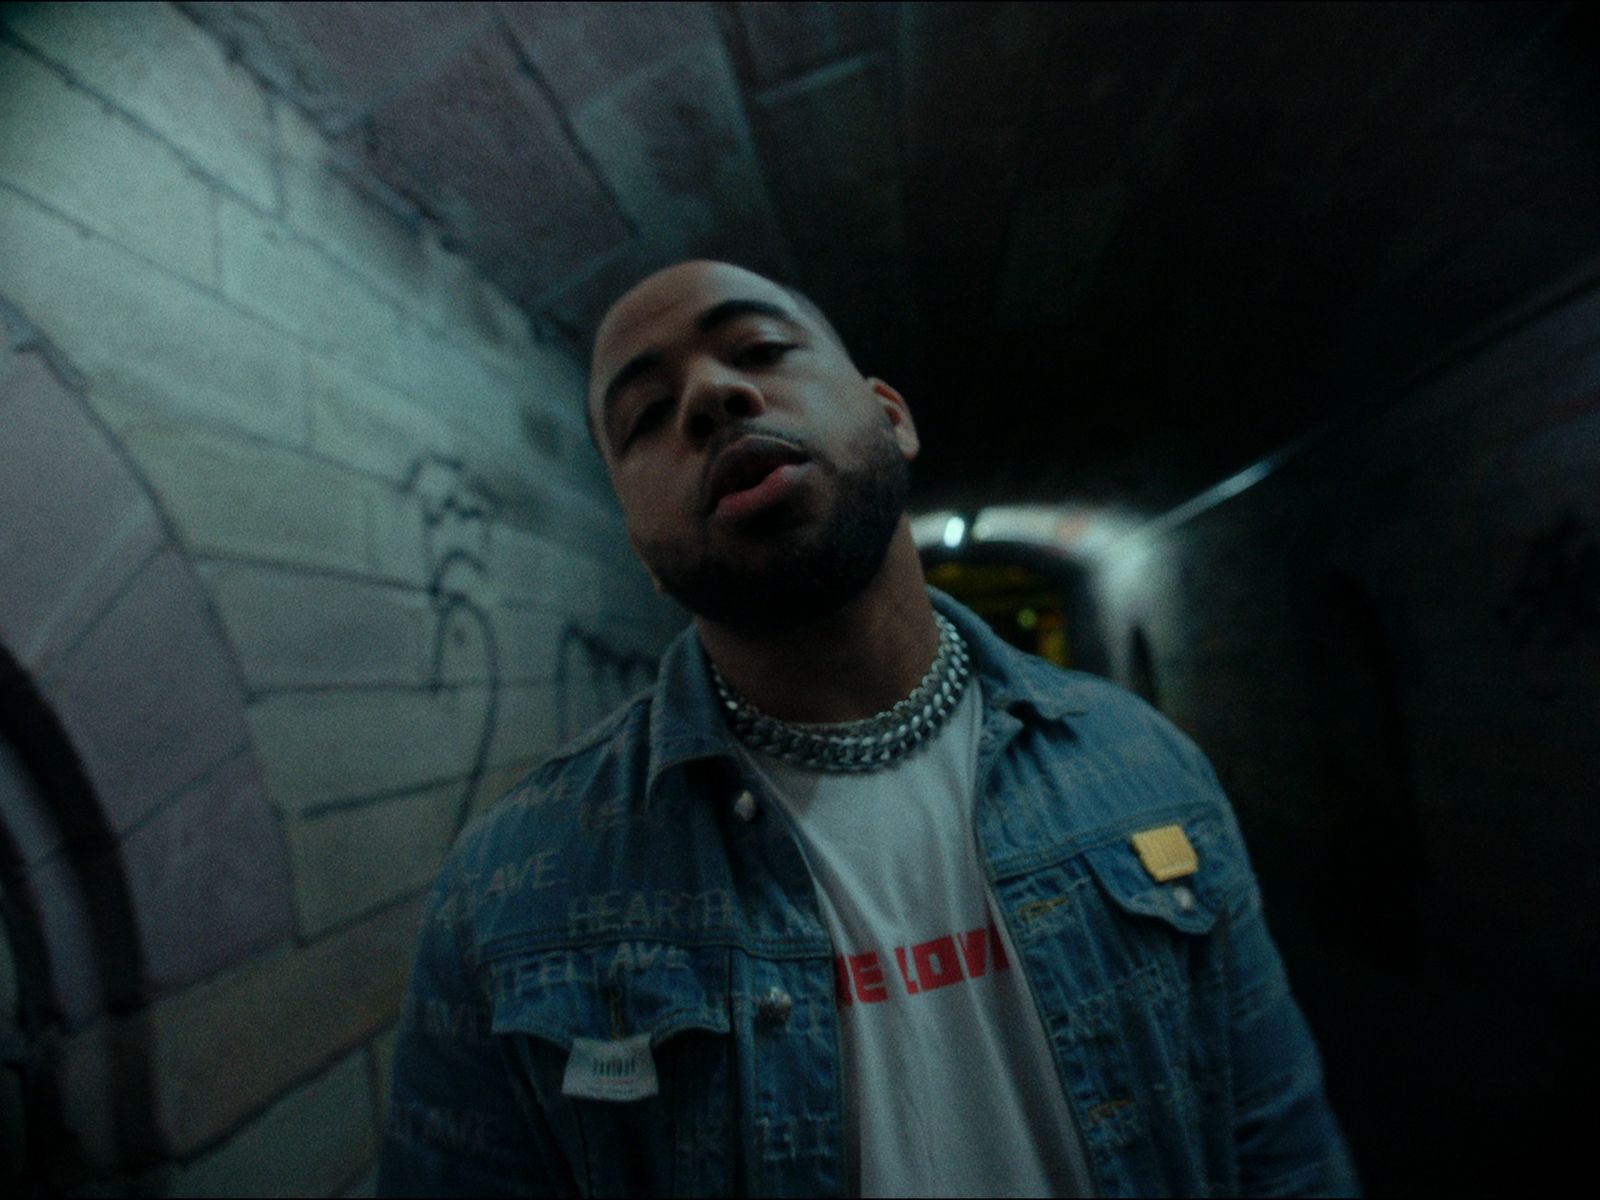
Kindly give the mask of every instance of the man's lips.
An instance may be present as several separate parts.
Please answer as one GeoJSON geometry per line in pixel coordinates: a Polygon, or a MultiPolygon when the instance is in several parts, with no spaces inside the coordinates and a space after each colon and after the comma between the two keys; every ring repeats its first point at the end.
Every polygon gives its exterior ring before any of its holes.
{"type": "MultiPolygon", "coordinates": [[[[781,480],[768,480],[783,467],[794,467],[807,461],[807,454],[791,443],[769,435],[748,434],[730,445],[713,460],[706,477],[704,511],[709,514],[726,508],[723,502],[750,492],[749,501],[757,501],[762,490],[776,491],[781,480]]],[[[795,472],[783,472],[784,480],[795,472]]]]}
{"type": "Polygon", "coordinates": [[[788,463],[777,466],[753,486],[725,494],[716,505],[713,516],[728,520],[739,520],[781,501],[795,484],[810,468],[809,463],[788,463]]]}

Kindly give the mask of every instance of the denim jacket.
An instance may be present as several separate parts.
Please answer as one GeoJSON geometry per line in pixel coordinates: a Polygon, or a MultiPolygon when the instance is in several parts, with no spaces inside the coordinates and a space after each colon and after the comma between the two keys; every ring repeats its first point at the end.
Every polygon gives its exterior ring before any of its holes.
{"type": "MultiPolygon", "coordinates": [[[[841,1075],[832,945],[787,816],[742,777],[698,640],[691,628],[667,650],[655,685],[534,771],[460,837],[430,892],[397,1042],[379,1177],[380,1195],[819,1195],[842,1193],[841,1075]],[[657,1093],[624,1101],[573,1097],[562,1089],[575,1039],[647,1042],[657,1093]]],[[[1358,1186],[1342,1135],[1325,1099],[1317,1049],[1287,986],[1235,819],[1206,759],[1185,736],[1134,695],[1087,673],[1063,671],[1009,647],[949,596],[930,594],[968,641],[984,701],[974,813],[979,850],[1040,1017],[1100,1195],[1352,1194],[1358,1186]],[[1199,861],[1192,874],[1158,884],[1130,843],[1132,833],[1178,824],[1199,861]]]]}

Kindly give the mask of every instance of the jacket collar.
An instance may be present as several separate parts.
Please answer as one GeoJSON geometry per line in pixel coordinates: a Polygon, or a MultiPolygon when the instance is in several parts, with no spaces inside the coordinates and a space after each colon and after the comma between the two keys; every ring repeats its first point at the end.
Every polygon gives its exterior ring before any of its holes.
{"type": "MultiPolygon", "coordinates": [[[[651,701],[647,798],[653,796],[664,773],[700,759],[726,759],[728,768],[737,771],[736,741],[722,714],[705,653],[693,624],[673,641],[662,658],[651,701]]],[[[982,619],[948,595],[930,586],[928,590],[932,605],[955,625],[969,646],[974,674],[981,686],[986,707],[1012,712],[1021,717],[1051,722],[1087,712],[1087,690],[1078,679],[1012,647],[994,633],[982,619]]]]}

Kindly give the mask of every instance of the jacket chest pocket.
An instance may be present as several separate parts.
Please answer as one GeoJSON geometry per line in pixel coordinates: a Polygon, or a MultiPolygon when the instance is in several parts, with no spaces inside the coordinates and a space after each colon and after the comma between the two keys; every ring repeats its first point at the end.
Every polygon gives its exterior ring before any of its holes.
{"type": "Polygon", "coordinates": [[[1222,830],[1210,816],[1198,816],[1164,828],[1181,831],[1180,843],[1191,849],[1194,861],[1171,878],[1157,879],[1143,862],[1130,834],[1085,850],[1082,856],[1098,905],[1088,904],[1087,923],[1100,926],[1111,975],[1141,977],[1156,995],[1180,994],[1206,986],[1218,972],[1217,936],[1228,893],[1238,869],[1221,844],[1222,830]]]}
{"type": "Polygon", "coordinates": [[[727,1154],[730,1035],[728,950],[631,940],[569,949],[506,954],[487,963],[492,1000],[492,1031],[528,1082],[531,1098],[566,1154],[578,1190],[586,1195],[693,1194],[721,1190],[727,1154]]]}
{"type": "MultiPolygon", "coordinates": [[[[1069,1041],[1120,1039],[1136,1026],[1196,1031],[1197,1022],[1210,1038],[1222,1004],[1229,901],[1244,869],[1225,845],[1225,832],[1211,814],[1199,813],[1175,821],[1196,861],[1168,879],[1158,880],[1146,866],[1131,839],[1141,826],[1087,847],[1049,867],[1006,881],[1007,900],[1024,946],[1033,949],[1035,967],[1059,987],[1054,1003],[1072,1015],[1065,1027],[1069,1041]]],[[[1208,1061],[1215,1057],[1209,1046],[1200,1056],[1208,1061]]]]}

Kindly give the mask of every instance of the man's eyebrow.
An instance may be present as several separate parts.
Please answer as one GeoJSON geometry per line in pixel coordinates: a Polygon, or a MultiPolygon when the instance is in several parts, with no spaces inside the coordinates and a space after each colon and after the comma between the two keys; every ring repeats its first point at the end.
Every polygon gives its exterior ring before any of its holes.
{"type": "MultiPolygon", "coordinates": [[[[740,317],[753,315],[770,317],[799,328],[804,328],[794,314],[774,303],[754,299],[734,298],[717,303],[700,314],[696,321],[697,331],[708,334],[721,326],[740,317]]],[[[663,356],[656,350],[646,350],[630,359],[612,378],[607,385],[602,397],[602,424],[607,423],[616,398],[625,387],[641,375],[660,365],[663,356]]]]}
{"type": "Polygon", "coordinates": [[[760,300],[735,298],[720,302],[701,313],[696,322],[697,329],[705,334],[728,322],[743,316],[752,315],[768,316],[785,322],[798,328],[801,324],[791,312],[776,304],[760,300]]]}

